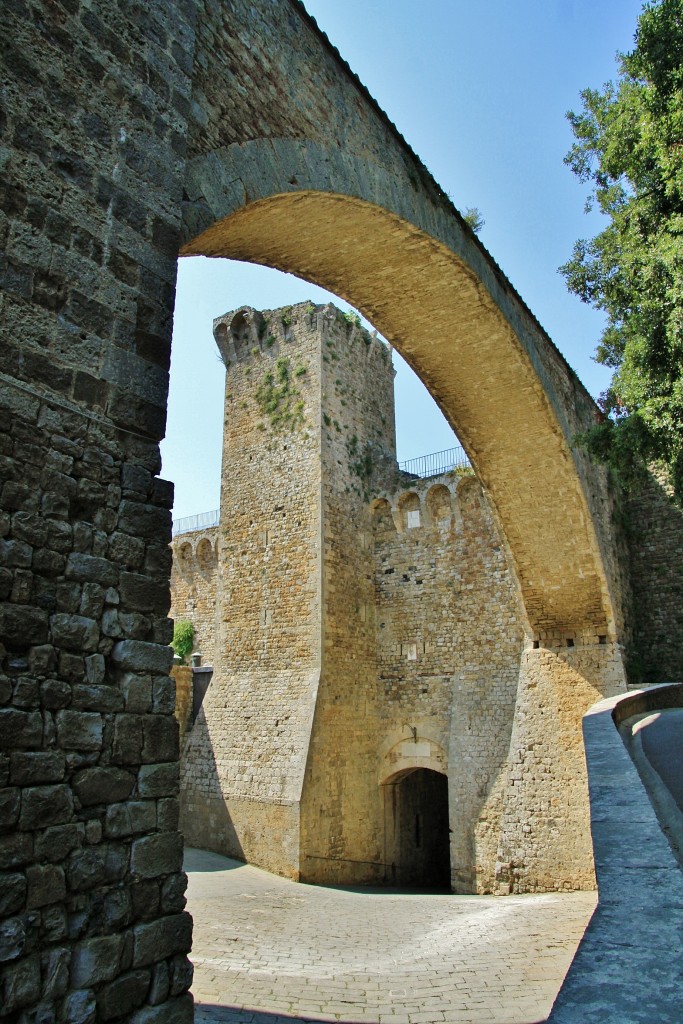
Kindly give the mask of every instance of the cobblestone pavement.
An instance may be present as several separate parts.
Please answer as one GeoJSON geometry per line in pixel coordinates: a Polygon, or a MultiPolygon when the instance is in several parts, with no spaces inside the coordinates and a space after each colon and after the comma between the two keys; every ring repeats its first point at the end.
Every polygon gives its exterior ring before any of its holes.
{"type": "Polygon", "coordinates": [[[194,944],[196,1024],[292,1024],[299,1021],[367,1022],[373,1024],[533,1024],[544,1021],[596,903],[595,893],[581,893],[497,898],[415,894],[316,887],[297,884],[214,854],[188,849],[185,866],[189,874],[188,907],[194,917],[194,944]]]}

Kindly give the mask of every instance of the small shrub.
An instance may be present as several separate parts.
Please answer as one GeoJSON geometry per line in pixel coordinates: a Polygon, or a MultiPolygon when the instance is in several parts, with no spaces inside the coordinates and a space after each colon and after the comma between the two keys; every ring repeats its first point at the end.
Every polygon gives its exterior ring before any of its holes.
{"type": "Polygon", "coordinates": [[[171,646],[175,653],[181,660],[184,663],[188,655],[192,653],[194,641],[194,628],[191,622],[182,620],[175,623],[173,638],[171,646]]]}

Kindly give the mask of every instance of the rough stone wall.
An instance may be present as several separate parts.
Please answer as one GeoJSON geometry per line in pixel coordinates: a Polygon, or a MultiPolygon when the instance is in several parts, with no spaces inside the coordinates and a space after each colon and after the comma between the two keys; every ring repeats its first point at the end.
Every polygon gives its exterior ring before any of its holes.
{"type": "Polygon", "coordinates": [[[213,679],[188,741],[182,773],[183,830],[189,841],[247,859],[284,874],[297,875],[299,852],[299,802],[320,670],[320,546],[321,524],[320,422],[321,353],[309,324],[319,313],[303,306],[295,317],[288,309],[256,315],[249,310],[220,317],[213,329],[227,369],[220,536],[219,597],[220,636],[213,679]]]}
{"type": "Polygon", "coordinates": [[[632,611],[633,637],[628,651],[629,682],[635,686],[683,680],[683,513],[670,501],[664,479],[653,475],[649,486],[639,495],[625,503],[625,512],[633,598],[632,611]]]}
{"type": "Polygon", "coordinates": [[[494,889],[500,828],[501,794],[508,780],[506,771],[524,632],[524,621],[516,584],[506,560],[504,546],[481,488],[475,477],[450,475],[425,481],[402,479],[400,489],[385,493],[376,500],[373,511],[378,667],[382,707],[383,756],[379,772],[383,784],[405,768],[424,764],[448,771],[451,830],[451,878],[454,891],[490,891],[494,889]]]}
{"type": "Polygon", "coordinates": [[[191,1021],[190,919],[183,911],[182,838],[178,830],[178,747],[167,623],[172,486],[159,479],[158,439],[163,435],[193,29],[191,8],[178,4],[17,2],[1,5],[0,317],[0,786],[0,1020],[23,1021],[191,1021]]]}
{"type": "Polygon", "coordinates": [[[393,387],[394,372],[388,347],[330,305],[320,312],[317,343],[322,351],[322,471],[323,553],[320,623],[323,639],[322,673],[314,717],[301,809],[301,875],[305,880],[323,882],[381,880],[383,874],[381,797],[377,783],[380,699],[377,691],[371,533],[368,508],[373,490],[395,466],[393,387]]]}
{"type": "Polygon", "coordinates": [[[218,528],[210,528],[181,534],[175,537],[172,544],[173,562],[171,577],[171,603],[170,616],[175,622],[190,621],[194,628],[194,642],[193,651],[200,653],[203,665],[213,665],[217,630],[217,598],[218,528]]]}

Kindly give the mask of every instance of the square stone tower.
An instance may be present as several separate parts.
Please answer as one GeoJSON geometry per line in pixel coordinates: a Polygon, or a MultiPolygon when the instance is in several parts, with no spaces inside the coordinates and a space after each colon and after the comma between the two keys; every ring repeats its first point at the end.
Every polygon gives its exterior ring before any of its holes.
{"type": "Polygon", "coordinates": [[[214,334],[227,371],[217,586],[218,623],[214,678],[188,743],[183,770],[183,827],[187,840],[298,878],[302,872],[302,834],[310,861],[305,876],[315,874],[316,858],[343,857],[349,844],[379,851],[378,812],[369,816],[363,787],[343,785],[342,761],[354,760],[354,777],[374,776],[376,701],[372,555],[367,512],[370,495],[395,468],[393,372],[389,347],[333,306],[306,303],[273,311],[237,310],[215,320],[214,334]],[[325,752],[312,741],[320,717],[325,721],[325,752]],[[343,836],[342,817],[362,835],[343,836]],[[314,801],[316,820],[305,809],[314,801]]]}

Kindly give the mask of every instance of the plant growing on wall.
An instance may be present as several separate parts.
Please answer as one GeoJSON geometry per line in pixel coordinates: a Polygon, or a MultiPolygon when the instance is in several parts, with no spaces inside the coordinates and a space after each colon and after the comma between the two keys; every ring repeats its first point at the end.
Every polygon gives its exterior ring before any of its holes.
{"type": "MultiPolygon", "coordinates": [[[[255,400],[262,413],[267,416],[273,430],[294,429],[304,422],[304,404],[299,391],[292,384],[289,359],[283,357],[276,360],[273,371],[268,371],[264,376],[261,383],[255,393],[255,400]]],[[[300,378],[306,374],[306,368],[302,366],[298,367],[295,375],[300,378]]]]}
{"type": "Polygon", "coordinates": [[[173,638],[171,646],[177,656],[184,662],[191,653],[193,648],[194,640],[194,628],[191,622],[182,620],[175,623],[173,638]]]}

